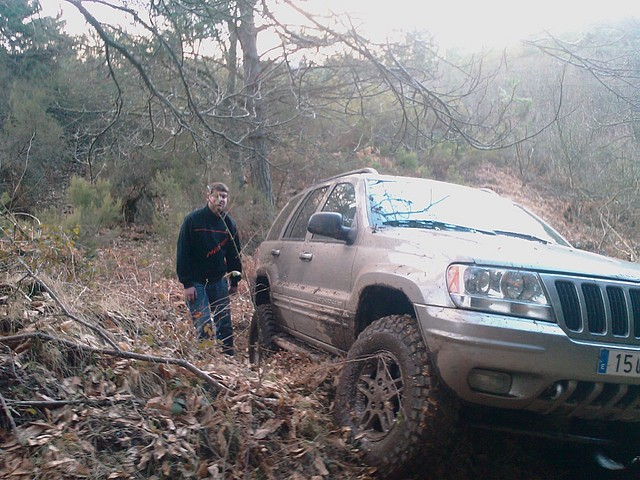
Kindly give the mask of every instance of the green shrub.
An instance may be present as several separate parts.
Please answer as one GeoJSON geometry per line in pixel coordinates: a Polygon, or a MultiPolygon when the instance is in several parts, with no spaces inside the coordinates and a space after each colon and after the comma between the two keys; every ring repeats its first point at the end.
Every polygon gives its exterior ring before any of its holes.
{"type": "Polygon", "coordinates": [[[415,151],[411,151],[404,149],[399,149],[395,155],[396,163],[401,169],[404,174],[411,174],[415,171],[418,166],[418,156],[415,151]]]}
{"type": "Polygon", "coordinates": [[[38,214],[43,224],[56,225],[61,227],[71,239],[86,247],[90,248],[108,243],[113,236],[122,219],[122,213],[121,202],[111,196],[111,186],[108,180],[99,180],[93,184],[79,177],[73,177],[67,191],[67,200],[72,208],[69,213],[61,213],[54,209],[48,209],[38,214]]]}
{"type": "Polygon", "coordinates": [[[73,177],[70,184],[67,194],[68,201],[74,208],[74,213],[70,216],[75,219],[80,228],[90,229],[96,231],[106,228],[112,228],[118,225],[121,220],[121,201],[112,198],[110,181],[104,180],[98,180],[93,184],[79,177],[73,177]]]}
{"type": "MultiPolygon", "coordinates": [[[[159,173],[154,178],[151,188],[154,193],[153,231],[161,238],[173,242],[176,240],[185,215],[191,211],[192,207],[186,193],[187,189],[181,185],[179,181],[173,175],[165,173],[159,173]]],[[[204,192],[203,195],[202,193],[204,203],[204,192]]]]}
{"type": "Polygon", "coordinates": [[[163,275],[167,278],[175,277],[175,262],[177,237],[185,215],[193,208],[188,197],[191,192],[180,184],[180,180],[170,173],[159,173],[154,177],[151,188],[154,193],[154,206],[152,228],[160,242],[159,249],[160,254],[164,259],[164,266],[163,275]]]}

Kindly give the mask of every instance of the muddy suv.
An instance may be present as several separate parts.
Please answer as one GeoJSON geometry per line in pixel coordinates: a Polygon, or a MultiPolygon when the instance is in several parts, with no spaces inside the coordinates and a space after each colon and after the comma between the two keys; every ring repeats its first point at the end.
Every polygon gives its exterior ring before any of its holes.
{"type": "Polygon", "coordinates": [[[295,196],[281,211],[259,249],[259,262],[254,288],[255,311],[250,331],[250,358],[256,362],[273,348],[304,345],[340,355],[347,354],[338,382],[335,405],[337,420],[351,431],[366,460],[390,478],[429,455],[429,450],[447,448],[464,406],[466,419],[508,419],[510,429],[522,428],[531,433],[558,433],[567,438],[600,444],[615,449],[637,443],[636,422],[640,421],[640,265],[574,249],[558,232],[534,214],[491,191],[424,179],[381,175],[369,168],[327,179],[295,196]]]}

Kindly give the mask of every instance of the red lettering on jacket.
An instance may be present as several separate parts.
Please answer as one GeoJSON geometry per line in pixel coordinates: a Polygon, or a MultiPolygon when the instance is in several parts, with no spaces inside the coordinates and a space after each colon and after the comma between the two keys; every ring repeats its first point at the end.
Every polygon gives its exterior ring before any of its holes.
{"type": "Polygon", "coordinates": [[[213,255],[214,255],[219,252],[222,248],[228,241],[228,237],[222,241],[215,247],[210,251],[207,253],[206,257],[208,258],[213,255]]]}

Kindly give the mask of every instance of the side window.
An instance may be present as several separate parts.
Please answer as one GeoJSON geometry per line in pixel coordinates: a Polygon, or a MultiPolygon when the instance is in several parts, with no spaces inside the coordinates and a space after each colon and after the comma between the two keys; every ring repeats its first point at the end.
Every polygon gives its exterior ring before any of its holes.
{"type": "Polygon", "coordinates": [[[317,209],[321,201],[325,194],[328,187],[326,186],[315,190],[307,197],[294,215],[285,232],[284,238],[299,240],[304,240],[307,232],[307,225],[310,217],[317,209]]]}
{"type": "Polygon", "coordinates": [[[267,236],[266,240],[273,241],[279,239],[283,228],[286,221],[295,207],[300,201],[300,196],[296,196],[288,202],[286,206],[282,210],[274,222],[267,236]]]}
{"type": "Polygon", "coordinates": [[[343,225],[346,227],[352,227],[354,222],[356,210],[356,198],[354,186],[350,183],[341,183],[336,186],[329,196],[322,210],[324,212],[335,212],[343,214],[343,225]]]}

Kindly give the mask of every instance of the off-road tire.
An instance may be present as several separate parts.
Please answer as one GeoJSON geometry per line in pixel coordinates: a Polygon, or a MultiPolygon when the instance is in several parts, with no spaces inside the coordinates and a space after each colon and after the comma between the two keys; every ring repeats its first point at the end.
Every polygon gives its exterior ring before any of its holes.
{"type": "Polygon", "coordinates": [[[350,428],[353,440],[362,452],[367,463],[378,468],[379,475],[384,478],[400,478],[404,474],[410,473],[418,464],[427,467],[434,455],[442,455],[452,440],[458,414],[457,402],[437,377],[415,319],[407,315],[393,315],[375,321],[361,333],[350,349],[338,382],[335,412],[338,423],[350,428]]]}
{"type": "Polygon", "coordinates": [[[277,348],[273,342],[273,338],[276,333],[276,326],[273,308],[271,304],[256,305],[252,318],[249,329],[248,348],[249,362],[258,365],[273,352],[277,348]]]}

